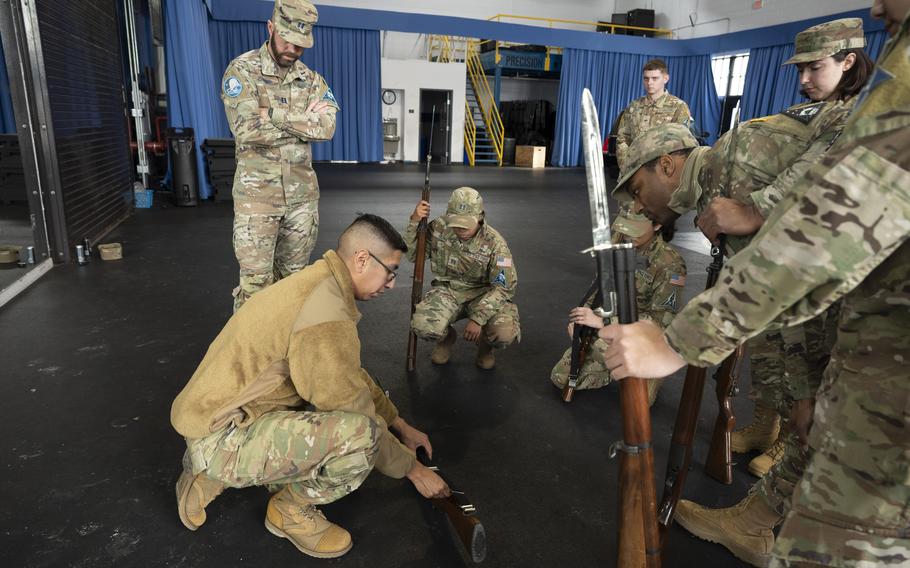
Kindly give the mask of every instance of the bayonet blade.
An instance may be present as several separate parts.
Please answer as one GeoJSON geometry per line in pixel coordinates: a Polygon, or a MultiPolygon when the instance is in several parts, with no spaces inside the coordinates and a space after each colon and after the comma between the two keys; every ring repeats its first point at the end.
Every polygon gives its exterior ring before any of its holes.
{"type": "Polygon", "coordinates": [[[597,111],[591,92],[586,87],[582,94],[582,139],[592,225],[593,248],[588,249],[597,260],[598,277],[603,305],[595,312],[605,318],[612,316],[616,311],[616,297],[613,270],[609,210],[603,161],[601,133],[597,111]]]}

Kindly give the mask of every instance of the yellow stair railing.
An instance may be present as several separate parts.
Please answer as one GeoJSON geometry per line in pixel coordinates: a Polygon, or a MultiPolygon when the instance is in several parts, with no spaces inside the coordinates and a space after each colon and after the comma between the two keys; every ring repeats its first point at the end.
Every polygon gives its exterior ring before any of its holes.
{"type": "Polygon", "coordinates": [[[454,62],[464,62],[467,45],[467,40],[461,37],[441,35],[429,34],[426,41],[428,61],[449,63],[454,62]]]}
{"type": "Polygon", "coordinates": [[[486,132],[491,142],[498,165],[502,166],[504,135],[504,128],[496,102],[483,68],[479,53],[479,41],[469,39],[466,43],[466,63],[467,71],[483,120],[486,132]]]}
{"type": "Polygon", "coordinates": [[[464,140],[464,147],[470,167],[475,165],[476,138],[476,125],[471,107],[466,98],[465,103],[465,117],[464,140]]]}

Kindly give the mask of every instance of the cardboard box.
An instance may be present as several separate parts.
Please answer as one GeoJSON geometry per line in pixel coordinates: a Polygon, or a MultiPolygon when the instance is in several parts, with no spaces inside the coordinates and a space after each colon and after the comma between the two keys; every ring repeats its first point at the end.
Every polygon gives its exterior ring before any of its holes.
{"type": "Polygon", "coordinates": [[[523,146],[519,145],[516,149],[515,164],[521,167],[541,168],[545,167],[546,153],[546,146],[523,146]]]}

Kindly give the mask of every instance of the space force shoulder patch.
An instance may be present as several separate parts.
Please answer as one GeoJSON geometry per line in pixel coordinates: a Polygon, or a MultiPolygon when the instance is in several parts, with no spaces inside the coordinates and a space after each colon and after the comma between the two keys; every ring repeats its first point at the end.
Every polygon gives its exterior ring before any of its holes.
{"type": "Polygon", "coordinates": [[[238,78],[232,75],[224,79],[223,90],[226,96],[231,98],[235,98],[239,96],[243,89],[242,84],[238,78]]]}
{"type": "Polygon", "coordinates": [[[827,103],[823,101],[820,102],[796,105],[782,112],[783,115],[796,120],[807,125],[811,123],[825,106],[827,103]]]}

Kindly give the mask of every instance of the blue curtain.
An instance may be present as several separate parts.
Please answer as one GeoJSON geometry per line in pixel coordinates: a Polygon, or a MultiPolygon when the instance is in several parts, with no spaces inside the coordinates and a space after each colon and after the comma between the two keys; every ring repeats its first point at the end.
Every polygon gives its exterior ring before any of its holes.
{"type": "MultiPolygon", "coordinates": [[[[555,140],[551,163],[558,166],[577,166],[582,164],[580,125],[581,120],[580,101],[582,90],[586,87],[591,90],[598,110],[602,138],[606,135],[621,112],[632,100],[644,95],[641,80],[641,69],[651,56],[640,54],[631,54],[570,49],[564,51],[558,98],[555,140]]],[[[671,77],[668,89],[671,93],[687,102],[696,121],[696,128],[710,132],[713,140],[715,126],[719,120],[720,106],[713,81],[710,55],[665,57],[671,77]]]]}
{"type": "MultiPolygon", "coordinates": [[[[799,92],[797,71],[794,65],[782,65],[794,52],[793,43],[754,49],[750,51],[741,104],[741,119],[745,120],[777,113],[806,99],[799,92]]],[[[887,38],[887,32],[883,30],[866,34],[866,52],[873,60],[877,58],[887,38]]]]}
{"type": "Polygon", "coordinates": [[[17,132],[9,84],[2,43],[0,41],[0,133],[4,134],[17,132]]]}
{"type": "Polygon", "coordinates": [[[167,91],[169,122],[170,126],[189,127],[194,129],[199,179],[200,198],[209,198],[213,192],[207,181],[204,155],[198,146],[208,138],[224,137],[220,127],[223,122],[224,111],[219,97],[221,73],[215,71],[209,53],[208,11],[203,3],[197,0],[167,0],[163,3],[166,46],[167,91]]]}
{"type": "MultiPolygon", "coordinates": [[[[382,145],[380,87],[380,44],[378,31],[316,26],[314,30],[314,47],[304,51],[302,62],[323,76],[331,88],[342,110],[337,114],[336,133],[331,141],[313,144],[313,159],[318,160],[347,160],[363,162],[376,162],[382,159],[382,145]]],[[[209,36],[211,44],[211,58],[219,78],[232,59],[245,52],[259,48],[267,40],[267,31],[265,22],[250,22],[209,20],[209,36]]],[[[220,123],[224,137],[231,136],[228,126],[222,112],[220,123]]]]}

